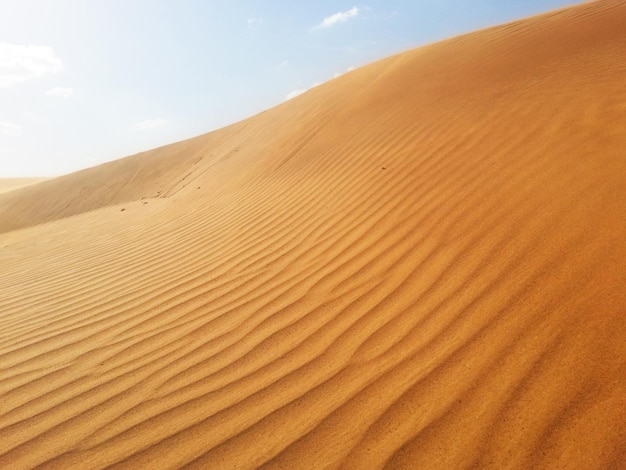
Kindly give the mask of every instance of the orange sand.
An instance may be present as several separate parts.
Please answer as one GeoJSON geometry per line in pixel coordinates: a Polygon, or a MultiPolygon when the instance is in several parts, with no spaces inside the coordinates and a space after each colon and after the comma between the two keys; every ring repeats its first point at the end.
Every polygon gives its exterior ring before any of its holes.
{"type": "Polygon", "coordinates": [[[389,58],[340,77],[282,105],[224,129],[146,153],[0,195],[0,468],[176,468],[265,468],[561,469],[626,468],[626,1],[606,0],[582,5],[448,40],[389,58]]]}

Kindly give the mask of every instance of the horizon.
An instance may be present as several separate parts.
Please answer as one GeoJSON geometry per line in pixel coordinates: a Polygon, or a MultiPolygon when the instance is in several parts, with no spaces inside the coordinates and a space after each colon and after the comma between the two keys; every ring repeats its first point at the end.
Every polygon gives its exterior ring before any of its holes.
{"type": "Polygon", "coordinates": [[[507,2],[489,6],[480,0],[412,3],[406,0],[358,2],[322,1],[312,5],[283,5],[270,1],[260,3],[248,0],[226,5],[196,1],[175,5],[166,1],[125,3],[120,1],[83,3],[77,0],[60,0],[53,2],[8,0],[0,6],[0,150],[0,178],[55,177],[210,132],[271,108],[343,73],[388,56],[465,33],[581,2],[564,0],[533,0],[521,5],[507,2]]]}

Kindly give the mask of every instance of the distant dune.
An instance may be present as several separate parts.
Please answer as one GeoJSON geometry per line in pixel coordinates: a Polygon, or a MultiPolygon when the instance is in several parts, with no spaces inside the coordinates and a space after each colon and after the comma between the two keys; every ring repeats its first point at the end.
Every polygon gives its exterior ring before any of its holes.
{"type": "Polygon", "coordinates": [[[49,178],[0,178],[0,193],[4,193],[20,188],[38,183],[49,178]]]}
{"type": "Polygon", "coordinates": [[[626,1],[597,1],[469,34],[400,54],[348,73],[277,107],[216,132],[0,195],[0,468],[211,468],[626,469],[626,1]]]}

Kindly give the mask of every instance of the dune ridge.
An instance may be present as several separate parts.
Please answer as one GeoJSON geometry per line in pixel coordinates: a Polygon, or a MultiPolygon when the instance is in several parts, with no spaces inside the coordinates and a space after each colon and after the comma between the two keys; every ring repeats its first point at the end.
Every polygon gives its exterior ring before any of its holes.
{"type": "Polygon", "coordinates": [[[277,107],[216,132],[0,195],[0,468],[42,468],[625,468],[626,456],[626,162],[624,151],[626,128],[626,2],[600,0],[465,35],[388,58],[339,77],[277,107]]]}
{"type": "Polygon", "coordinates": [[[50,178],[40,177],[42,178],[32,177],[29,178],[0,178],[0,193],[3,193],[15,190],[24,187],[36,184],[50,178]]]}

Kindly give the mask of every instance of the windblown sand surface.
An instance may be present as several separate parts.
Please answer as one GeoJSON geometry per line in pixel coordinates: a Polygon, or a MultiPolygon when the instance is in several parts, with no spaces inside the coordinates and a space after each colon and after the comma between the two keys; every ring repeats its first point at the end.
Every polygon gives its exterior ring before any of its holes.
{"type": "Polygon", "coordinates": [[[609,0],[596,2],[471,34],[395,56],[350,73],[267,112],[211,134],[0,195],[0,468],[176,468],[376,468],[453,469],[469,468],[626,469],[626,1],[609,0]]]}

